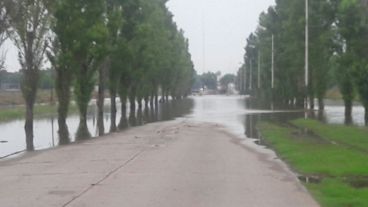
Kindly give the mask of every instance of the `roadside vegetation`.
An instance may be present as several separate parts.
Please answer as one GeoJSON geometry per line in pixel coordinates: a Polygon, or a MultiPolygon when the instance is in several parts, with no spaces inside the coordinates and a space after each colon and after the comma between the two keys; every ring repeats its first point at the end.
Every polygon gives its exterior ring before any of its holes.
{"type": "MultiPolygon", "coordinates": [[[[25,106],[18,105],[16,106],[11,106],[0,108],[0,123],[2,122],[6,122],[21,119],[25,118],[24,117],[25,111],[25,106]]],[[[39,104],[41,105],[35,105],[34,111],[36,119],[50,116],[54,116],[57,115],[57,105],[43,104],[39,104]]],[[[78,112],[77,108],[75,104],[71,104],[70,113],[76,113],[78,112]]]]}
{"type": "Polygon", "coordinates": [[[367,139],[368,129],[350,126],[329,125],[313,120],[295,120],[288,123],[282,123],[264,122],[259,125],[259,129],[262,135],[262,138],[267,145],[275,150],[281,159],[285,161],[300,175],[300,179],[304,181],[307,187],[323,207],[359,207],[368,206],[368,202],[367,198],[368,194],[368,143],[367,139]]]}
{"type": "Polygon", "coordinates": [[[267,11],[260,14],[258,27],[255,32],[249,35],[245,48],[244,63],[239,69],[237,79],[237,88],[243,94],[249,94],[264,102],[270,103],[269,105],[281,107],[306,108],[314,109],[316,99],[319,111],[324,111],[324,101],[325,97],[342,98],[345,104],[345,114],[348,123],[352,118],[353,101],[359,100],[366,111],[365,119],[368,124],[368,62],[366,56],[368,49],[366,38],[368,34],[368,5],[366,0],[310,0],[306,7],[306,1],[283,0],[277,1],[275,6],[271,6],[267,11]],[[329,89],[337,87],[340,93],[327,93],[329,89]],[[309,105],[305,104],[309,101],[309,105]]]}
{"type": "MultiPolygon", "coordinates": [[[[18,83],[25,106],[25,129],[27,149],[33,151],[33,120],[37,112],[37,96],[39,89],[51,83],[56,92],[59,133],[61,140],[69,137],[68,127],[66,123],[71,100],[75,100],[80,118],[79,128],[76,136],[81,139],[90,137],[87,125],[87,114],[88,104],[96,92],[98,112],[97,122],[99,133],[101,136],[107,131],[113,132],[118,130],[116,102],[119,97],[122,104],[121,121],[126,119],[126,102],[130,102],[131,112],[137,109],[158,107],[160,98],[162,102],[166,102],[170,99],[183,99],[190,93],[195,72],[189,51],[189,44],[182,30],[178,28],[171,13],[166,6],[167,1],[153,0],[129,0],[125,1],[115,0],[61,0],[57,1],[49,0],[1,0],[0,5],[0,48],[6,40],[11,40],[18,50],[20,69],[19,73],[15,74],[0,71],[0,82],[4,75],[14,76],[18,75],[18,83]],[[109,94],[111,109],[111,129],[105,130],[103,119],[106,94],[109,94]],[[45,61],[51,64],[51,68],[45,71],[45,61]]],[[[4,112],[4,117],[14,117],[22,110],[17,111],[4,112]]],[[[5,70],[3,63],[5,58],[0,55],[0,70],[5,70]]]]}

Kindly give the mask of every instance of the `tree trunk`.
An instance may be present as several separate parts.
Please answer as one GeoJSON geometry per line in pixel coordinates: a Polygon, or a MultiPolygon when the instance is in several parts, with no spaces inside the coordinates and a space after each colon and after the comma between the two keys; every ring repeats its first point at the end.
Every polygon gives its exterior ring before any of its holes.
{"type": "MultiPolygon", "coordinates": [[[[302,97],[297,97],[295,105],[297,108],[304,108],[305,106],[305,102],[304,101],[306,100],[302,97]]],[[[307,107],[306,109],[308,109],[307,107]]]]}
{"type": "Polygon", "coordinates": [[[318,98],[319,111],[323,112],[325,108],[324,102],[323,98],[318,98]]]}
{"type": "Polygon", "coordinates": [[[26,144],[27,150],[31,151],[34,150],[34,145],[33,141],[34,137],[33,130],[33,111],[34,107],[32,103],[27,103],[26,106],[26,117],[25,126],[26,140],[26,144]]]}
{"type": "Polygon", "coordinates": [[[150,104],[151,110],[153,108],[154,104],[154,96],[155,98],[154,92],[152,92],[150,98],[150,104]]]}
{"type": "Polygon", "coordinates": [[[70,86],[72,81],[71,74],[70,72],[65,69],[60,68],[56,68],[56,91],[58,98],[58,124],[59,128],[58,132],[59,136],[60,144],[68,144],[70,141],[69,133],[68,128],[66,121],[69,109],[71,95],[70,86]]]}
{"type": "Polygon", "coordinates": [[[159,104],[158,98],[158,94],[159,93],[155,92],[155,107],[157,108],[159,104]]]}
{"type": "Polygon", "coordinates": [[[59,144],[61,145],[65,145],[70,143],[68,125],[67,127],[66,120],[60,119],[59,117],[58,121],[59,131],[58,129],[59,139],[59,144]]]}
{"type": "Polygon", "coordinates": [[[91,135],[88,129],[87,122],[87,110],[88,106],[81,106],[79,107],[80,115],[80,121],[79,126],[77,131],[76,136],[78,139],[86,139],[91,137],[91,135]]]}
{"type": "Polygon", "coordinates": [[[126,97],[121,97],[121,116],[119,124],[119,129],[122,130],[128,127],[127,114],[127,108],[126,101],[126,97]]]}
{"type": "Polygon", "coordinates": [[[145,104],[145,108],[147,109],[149,105],[149,96],[145,96],[144,100],[145,104]]]}
{"type": "Polygon", "coordinates": [[[309,98],[310,109],[313,110],[315,109],[315,98],[312,94],[309,98]]]}
{"type": "MultiPolygon", "coordinates": [[[[110,110],[111,114],[111,121],[110,132],[115,132],[117,131],[116,120],[117,109],[116,104],[116,91],[114,90],[110,90],[110,98],[111,106],[110,110]]],[[[123,105],[123,100],[121,100],[121,101],[123,105]]]]}
{"type": "Polygon", "coordinates": [[[143,113],[142,108],[139,108],[137,112],[136,125],[139,126],[140,126],[144,124],[143,121],[143,113]]]}
{"type": "Polygon", "coordinates": [[[59,137],[59,141],[61,145],[68,144],[70,141],[68,126],[67,125],[66,120],[68,112],[70,95],[70,91],[68,87],[69,94],[68,96],[63,93],[58,93],[59,104],[58,107],[58,124],[59,128],[58,133],[59,137]]]}
{"type": "Polygon", "coordinates": [[[130,105],[130,113],[135,113],[136,109],[136,102],[135,97],[132,93],[129,97],[130,105]]]}
{"type": "Polygon", "coordinates": [[[138,103],[138,109],[141,110],[143,106],[142,100],[144,100],[140,97],[139,96],[137,101],[138,103]]]}
{"type": "Polygon", "coordinates": [[[97,123],[99,137],[105,134],[104,120],[103,115],[104,117],[104,109],[105,91],[105,75],[104,73],[105,67],[104,65],[100,67],[99,72],[99,82],[98,91],[97,108],[98,112],[97,113],[97,123]]]}
{"type": "Polygon", "coordinates": [[[129,120],[130,126],[136,126],[136,112],[135,114],[136,111],[135,110],[131,110],[129,116],[129,120]]]}
{"type": "Polygon", "coordinates": [[[169,96],[167,92],[166,97],[166,102],[170,101],[169,100],[169,96]]]}
{"type": "Polygon", "coordinates": [[[352,120],[352,108],[353,104],[351,100],[344,100],[345,104],[345,118],[347,121],[352,120]]]}
{"type": "Polygon", "coordinates": [[[131,86],[128,93],[128,98],[130,105],[130,115],[133,111],[135,114],[136,108],[136,88],[133,86],[131,86]]]}
{"type": "MultiPolygon", "coordinates": [[[[34,150],[34,145],[33,141],[34,137],[33,127],[34,105],[36,97],[39,77],[39,70],[32,69],[28,69],[26,70],[22,70],[23,75],[22,86],[22,92],[24,99],[26,103],[25,125],[26,143],[27,150],[34,150]]],[[[33,68],[29,66],[28,68],[33,68]]]]}
{"type": "Polygon", "coordinates": [[[367,105],[363,108],[365,108],[365,123],[368,127],[368,105],[367,105]]]}
{"type": "Polygon", "coordinates": [[[165,95],[166,91],[164,90],[162,90],[161,98],[161,102],[164,103],[165,103],[165,95]]]}

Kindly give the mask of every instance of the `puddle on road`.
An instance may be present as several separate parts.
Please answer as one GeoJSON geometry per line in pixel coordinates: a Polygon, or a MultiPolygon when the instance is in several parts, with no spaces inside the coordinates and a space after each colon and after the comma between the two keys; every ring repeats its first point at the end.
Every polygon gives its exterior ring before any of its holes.
{"type": "MultiPolygon", "coordinates": [[[[345,178],[341,178],[341,181],[346,184],[349,185],[354,188],[359,189],[367,189],[368,187],[368,178],[366,177],[343,177],[345,178]]],[[[302,183],[309,184],[319,184],[323,182],[324,180],[325,179],[329,177],[315,176],[306,176],[300,175],[302,176],[298,176],[298,178],[302,183]]]]}
{"type": "Polygon", "coordinates": [[[368,188],[368,179],[367,177],[363,178],[355,177],[357,178],[351,178],[345,179],[345,182],[349,183],[352,187],[359,189],[366,188],[368,188]]]}
{"type": "Polygon", "coordinates": [[[322,182],[323,180],[323,178],[316,176],[298,176],[298,178],[302,183],[311,184],[318,184],[322,182]]]}

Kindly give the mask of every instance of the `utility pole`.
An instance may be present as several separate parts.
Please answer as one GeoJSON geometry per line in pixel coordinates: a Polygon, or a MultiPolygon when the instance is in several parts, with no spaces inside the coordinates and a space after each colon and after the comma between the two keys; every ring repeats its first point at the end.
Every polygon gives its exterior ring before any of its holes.
{"type": "Polygon", "coordinates": [[[272,58],[271,73],[271,88],[274,89],[274,78],[275,70],[274,65],[275,61],[274,54],[274,34],[272,34],[272,58]]]}
{"type": "Polygon", "coordinates": [[[204,6],[202,3],[202,59],[203,57],[202,62],[202,73],[205,73],[206,69],[206,31],[205,14],[204,6]]]}
{"type": "Polygon", "coordinates": [[[252,88],[253,83],[253,79],[252,81],[253,77],[252,79],[253,74],[252,59],[251,58],[249,59],[250,63],[250,89],[252,92],[253,86],[252,88]]]}
{"type": "Polygon", "coordinates": [[[258,89],[262,88],[261,87],[261,53],[259,49],[258,51],[258,89]]]}
{"type": "Polygon", "coordinates": [[[243,78],[242,76],[243,82],[243,87],[242,85],[243,88],[243,92],[245,96],[247,88],[247,84],[246,77],[247,79],[246,74],[246,64],[244,64],[244,68],[242,68],[242,70],[243,78]]]}
{"type": "Polygon", "coordinates": [[[305,0],[305,15],[306,20],[305,31],[305,90],[306,94],[305,107],[307,110],[308,106],[308,96],[309,78],[309,1],[307,0],[305,0]]]}

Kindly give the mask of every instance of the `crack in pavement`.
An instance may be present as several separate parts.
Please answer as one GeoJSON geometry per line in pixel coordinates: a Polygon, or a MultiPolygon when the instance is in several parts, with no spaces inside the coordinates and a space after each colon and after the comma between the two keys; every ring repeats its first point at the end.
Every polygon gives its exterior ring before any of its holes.
{"type": "Polygon", "coordinates": [[[111,171],[102,178],[97,182],[91,185],[76,196],[74,197],[63,205],[62,206],[62,207],[66,207],[68,206],[79,198],[83,196],[85,194],[91,190],[96,186],[100,184],[104,181],[110,177],[115,173],[126,166],[127,165],[134,160],[140,155],[147,150],[145,149],[142,150],[138,152],[128,160],[121,165],[117,167],[111,171]]]}

